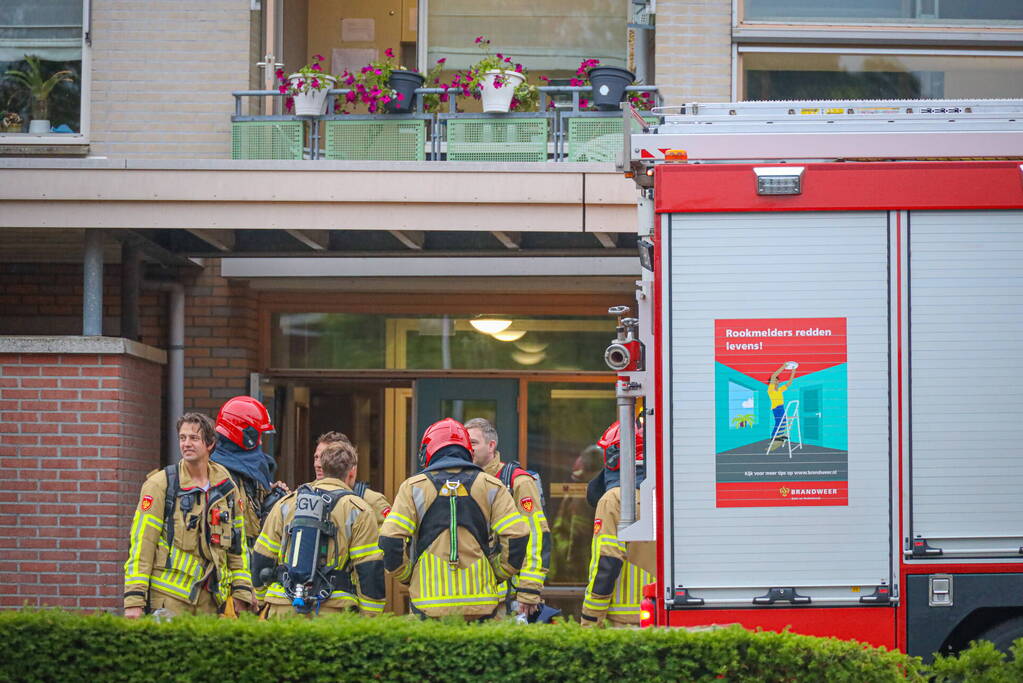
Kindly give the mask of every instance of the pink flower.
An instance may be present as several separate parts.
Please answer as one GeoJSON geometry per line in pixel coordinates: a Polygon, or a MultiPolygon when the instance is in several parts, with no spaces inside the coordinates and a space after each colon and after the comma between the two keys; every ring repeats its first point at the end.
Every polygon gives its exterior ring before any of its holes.
{"type": "Polygon", "coordinates": [[[354,91],[350,91],[345,94],[345,97],[346,101],[351,103],[356,101],[356,92],[354,91]]]}
{"type": "Polygon", "coordinates": [[[317,54],[313,56],[313,59],[316,61],[322,61],[325,59],[322,55],[318,54],[317,54]]]}
{"type": "Polygon", "coordinates": [[[275,76],[279,79],[283,79],[284,77],[284,73],[283,69],[277,69],[275,72],[275,76]]]}
{"type": "Polygon", "coordinates": [[[373,71],[374,74],[378,75],[382,75],[382,70],[378,68],[374,68],[373,71]]]}
{"type": "Polygon", "coordinates": [[[497,52],[496,57],[499,60],[503,60],[504,58],[503,54],[497,52]]]}
{"type": "Polygon", "coordinates": [[[294,98],[289,96],[290,97],[287,97],[285,101],[285,105],[287,110],[290,111],[294,108],[294,98]]]}
{"type": "Polygon", "coordinates": [[[441,58],[437,60],[437,64],[442,64],[446,63],[446,58],[441,58]]]}
{"type": "Polygon", "coordinates": [[[480,44],[484,39],[484,37],[482,36],[478,36],[475,40],[475,44],[480,44]]]}
{"type": "Polygon", "coordinates": [[[521,64],[517,63],[515,65],[515,72],[518,73],[522,73],[523,68],[521,64]]]}
{"type": "Polygon", "coordinates": [[[280,85],[278,89],[281,94],[286,94],[288,89],[286,85],[282,84],[283,85],[280,85]]]}
{"type": "Polygon", "coordinates": [[[392,48],[387,48],[385,51],[385,55],[388,57],[392,58],[394,57],[394,53],[392,48]]]}
{"type": "Polygon", "coordinates": [[[538,79],[546,83],[550,83],[550,78],[543,75],[538,75],[538,79]]]}
{"type": "Polygon", "coordinates": [[[311,69],[314,71],[321,71],[322,69],[319,63],[316,63],[312,65],[311,69]]]}
{"type": "Polygon", "coordinates": [[[320,86],[318,79],[314,78],[313,77],[310,84],[313,89],[318,89],[320,86]]]}

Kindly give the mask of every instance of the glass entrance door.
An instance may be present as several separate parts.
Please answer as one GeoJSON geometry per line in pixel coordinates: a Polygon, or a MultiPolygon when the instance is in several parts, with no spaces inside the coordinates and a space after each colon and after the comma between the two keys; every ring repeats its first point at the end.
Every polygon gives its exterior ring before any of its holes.
{"type": "Polygon", "coordinates": [[[415,384],[416,426],[415,442],[417,446],[424,430],[431,424],[446,417],[451,417],[461,422],[477,417],[487,418],[495,426],[499,435],[499,449],[504,460],[518,460],[519,424],[518,413],[519,379],[452,379],[418,379],[415,384]]]}

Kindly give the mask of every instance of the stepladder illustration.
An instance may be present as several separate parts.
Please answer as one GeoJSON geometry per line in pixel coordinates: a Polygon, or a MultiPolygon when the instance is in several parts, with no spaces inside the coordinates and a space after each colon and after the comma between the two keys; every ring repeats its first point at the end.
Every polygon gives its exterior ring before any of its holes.
{"type": "Polygon", "coordinates": [[[790,459],[794,450],[802,448],[802,437],[799,416],[799,400],[793,399],[786,404],[784,415],[774,428],[771,439],[765,452],[767,454],[780,447],[786,447],[790,459]]]}

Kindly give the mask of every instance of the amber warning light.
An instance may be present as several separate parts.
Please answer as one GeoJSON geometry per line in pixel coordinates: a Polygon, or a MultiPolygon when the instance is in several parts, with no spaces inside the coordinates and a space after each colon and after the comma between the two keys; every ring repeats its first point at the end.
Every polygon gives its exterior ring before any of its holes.
{"type": "Polygon", "coordinates": [[[669,149],[665,151],[665,161],[688,161],[688,156],[687,151],[683,149],[669,149]]]}

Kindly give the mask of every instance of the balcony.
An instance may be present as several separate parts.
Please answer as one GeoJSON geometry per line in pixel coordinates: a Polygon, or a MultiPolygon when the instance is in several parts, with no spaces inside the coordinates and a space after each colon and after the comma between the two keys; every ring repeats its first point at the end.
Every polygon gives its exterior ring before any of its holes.
{"type": "MultiPolygon", "coordinates": [[[[318,116],[277,115],[242,115],[244,99],[258,97],[284,97],[278,91],[266,90],[234,92],[235,113],[232,117],[232,159],[241,160],[419,161],[534,162],[614,162],[622,153],[622,126],[626,118],[619,111],[584,111],[580,106],[581,97],[591,92],[589,87],[543,86],[540,90],[539,111],[496,114],[456,112],[456,89],[417,88],[414,113],[365,115],[333,114],[318,116]],[[423,107],[424,94],[450,94],[447,112],[429,113],[423,107]]],[[[627,92],[652,92],[656,106],[661,104],[657,86],[629,86],[627,92]]],[[[346,89],[328,90],[327,112],[333,111],[335,98],[350,92],[346,89]]],[[[641,114],[648,123],[658,123],[657,107],[641,114]]],[[[638,122],[630,119],[630,125],[639,128],[638,122]]]]}

